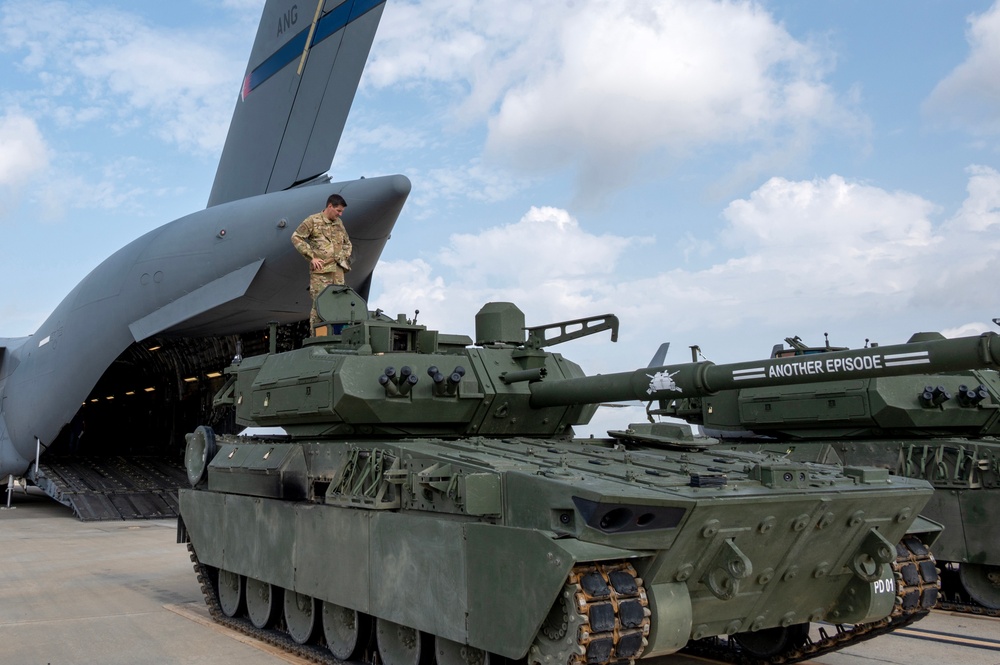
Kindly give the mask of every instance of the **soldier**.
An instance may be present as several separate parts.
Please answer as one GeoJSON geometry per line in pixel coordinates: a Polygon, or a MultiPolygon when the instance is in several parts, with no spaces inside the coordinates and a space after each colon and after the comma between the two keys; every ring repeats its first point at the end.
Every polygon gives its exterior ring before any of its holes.
{"type": "MultiPolygon", "coordinates": [[[[324,210],[305,219],[292,234],[291,240],[296,249],[310,262],[310,278],[309,291],[313,301],[326,286],[333,284],[341,285],[345,283],[345,272],[350,270],[350,259],[352,251],[352,245],[340,216],[347,205],[345,199],[338,194],[333,194],[328,199],[324,210]]],[[[316,326],[318,320],[314,302],[310,315],[310,326],[316,326]]]]}

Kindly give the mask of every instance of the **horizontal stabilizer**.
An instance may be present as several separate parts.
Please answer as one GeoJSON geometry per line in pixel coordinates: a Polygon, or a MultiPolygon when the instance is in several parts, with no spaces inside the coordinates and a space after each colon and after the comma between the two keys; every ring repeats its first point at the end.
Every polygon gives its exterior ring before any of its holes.
{"type": "MultiPolygon", "coordinates": [[[[19,338],[0,338],[0,381],[3,381],[14,369],[18,363],[16,349],[20,348],[30,337],[21,337],[19,338]]],[[[3,383],[0,383],[1,388],[3,383]]],[[[0,391],[1,396],[3,391],[0,391]]]]}
{"type": "Polygon", "coordinates": [[[175,300],[130,324],[129,328],[135,341],[141,341],[210,310],[241,297],[245,294],[263,264],[264,259],[260,259],[213,281],[175,300]]]}
{"type": "Polygon", "coordinates": [[[238,199],[283,190],[325,173],[332,163],[386,0],[321,0],[315,1],[267,0],[208,204],[209,207],[238,199]]]}

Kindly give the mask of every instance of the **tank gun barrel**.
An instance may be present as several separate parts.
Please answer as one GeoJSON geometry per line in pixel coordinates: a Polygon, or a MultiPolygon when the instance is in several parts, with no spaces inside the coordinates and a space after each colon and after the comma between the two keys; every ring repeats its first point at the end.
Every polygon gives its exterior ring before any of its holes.
{"type": "Polygon", "coordinates": [[[711,362],[686,363],[639,369],[635,371],[553,381],[538,381],[530,384],[531,395],[530,404],[535,408],[630,400],[649,401],[710,395],[721,390],[903,375],[909,374],[999,368],[1000,364],[1000,335],[992,332],[976,336],[916,342],[897,345],[717,365],[711,362]]]}

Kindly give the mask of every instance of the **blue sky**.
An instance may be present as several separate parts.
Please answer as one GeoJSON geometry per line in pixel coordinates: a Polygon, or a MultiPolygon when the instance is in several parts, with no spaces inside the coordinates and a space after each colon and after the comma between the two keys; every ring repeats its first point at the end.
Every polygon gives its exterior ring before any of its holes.
{"type": "MultiPolygon", "coordinates": [[[[331,173],[335,180],[403,172],[414,188],[376,274],[371,304],[392,313],[420,311],[420,322],[446,331],[472,333],[472,315],[487,300],[510,300],[525,310],[529,326],[614,311],[623,321],[618,345],[594,337],[556,348],[593,374],[645,365],[661,340],[673,342],[669,360],[687,360],[692,343],[716,363],[761,357],[787,335],[851,346],[901,342],[918,329],[964,334],[989,330],[1000,309],[992,288],[1000,242],[1000,5],[987,1],[847,0],[716,2],[705,0],[389,1],[331,173]]],[[[0,337],[29,335],[84,275],[122,245],[165,222],[204,207],[260,14],[263,0],[191,0],[163,3],[2,0],[0,18],[0,337]]]]}

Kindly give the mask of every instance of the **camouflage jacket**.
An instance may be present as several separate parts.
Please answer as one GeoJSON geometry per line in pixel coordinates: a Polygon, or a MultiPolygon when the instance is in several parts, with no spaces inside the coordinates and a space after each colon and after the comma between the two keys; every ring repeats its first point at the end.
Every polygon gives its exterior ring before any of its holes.
{"type": "Polygon", "coordinates": [[[296,249],[308,260],[318,258],[324,261],[324,265],[320,270],[311,272],[322,273],[334,272],[339,269],[350,270],[349,258],[352,252],[352,245],[341,219],[329,221],[321,211],[305,219],[292,234],[291,240],[296,249]]]}

